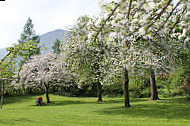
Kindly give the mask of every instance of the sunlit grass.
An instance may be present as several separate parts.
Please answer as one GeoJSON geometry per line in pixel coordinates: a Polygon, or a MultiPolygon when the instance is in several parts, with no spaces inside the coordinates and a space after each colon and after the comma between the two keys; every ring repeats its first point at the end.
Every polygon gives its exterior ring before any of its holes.
{"type": "MultiPolygon", "coordinates": [[[[22,126],[20,125],[33,126],[81,126],[190,126],[190,102],[187,102],[186,99],[180,98],[176,98],[164,99],[160,101],[150,101],[147,99],[131,99],[131,103],[132,107],[127,109],[123,107],[123,98],[104,98],[104,103],[97,103],[97,98],[89,98],[67,97],[52,95],[50,95],[52,102],[51,104],[44,106],[36,106],[34,101],[37,96],[24,96],[6,97],[4,101],[4,105],[2,110],[0,110],[0,125],[4,126],[9,125],[15,125],[22,126]]],[[[42,95],[44,98],[46,97],[42,95]]]]}

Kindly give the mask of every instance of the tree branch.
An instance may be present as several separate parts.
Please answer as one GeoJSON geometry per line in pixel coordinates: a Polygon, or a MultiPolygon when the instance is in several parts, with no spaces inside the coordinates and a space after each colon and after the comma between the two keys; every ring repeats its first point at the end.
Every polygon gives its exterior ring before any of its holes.
{"type": "Polygon", "coordinates": [[[132,0],[130,0],[128,11],[127,16],[128,21],[129,19],[129,17],[131,9],[132,4],[132,0]]]}
{"type": "Polygon", "coordinates": [[[117,4],[117,5],[112,12],[103,23],[100,29],[97,33],[94,39],[94,43],[95,42],[98,36],[104,27],[106,23],[111,17],[115,12],[116,10],[120,5],[121,4],[117,4]]]}
{"type": "MultiPolygon", "coordinates": [[[[164,6],[162,10],[157,16],[154,20],[155,20],[155,21],[159,19],[163,13],[172,1],[173,0],[169,0],[165,6],[164,6]]],[[[153,22],[149,25],[148,25],[147,29],[148,29],[155,23],[153,22]]]]}
{"type": "MultiPolygon", "coordinates": [[[[178,18],[170,30],[169,33],[170,34],[179,21],[181,19],[179,18],[178,18]]],[[[183,15],[184,13],[187,8],[188,7],[185,7],[182,13],[183,15]]]]}
{"type": "Polygon", "coordinates": [[[11,78],[13,79],[7,78],[0,78],[0,80],[8,80],[12,81],[17,79],[19,78],[11,78]]]}
{"type": "Polygon", "coordinates": [[[4,60],[13,52],[14,48],[12,48],[6,56],[3,56],[5,57],[1,60],[0,65],[1,65],[4,60]]]}
{"type": "Polygon", "coordinates": [[[180,2],[178,2],[174,8],[172,10],[166,20],[162,25],[156,32],[154,35],[155,36],[165,25],[168,21],[171,16],[176,8],[177,8],[178,5],[179,7],[180,2]]]}

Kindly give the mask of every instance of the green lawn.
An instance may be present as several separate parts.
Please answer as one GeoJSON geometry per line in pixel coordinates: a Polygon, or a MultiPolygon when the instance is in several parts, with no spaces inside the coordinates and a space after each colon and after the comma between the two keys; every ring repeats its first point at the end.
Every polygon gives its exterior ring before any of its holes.
{"type": "MultiPolygon", "coordinates": [[[[96,103],[97,98],[89,98],[67,97],[52,95],[50,95],[50,99],[53,100],[51,104],[44,106],[36,106],[34,101],[37,96],[21,96],[9,97],[5,98],[3,108],[0,112],[0,125],[3,126],[11,125],[12,126],[18,125],[19,126],[82,126],[190,126],[190,102],[188,102],[183,98],[178,98],[164,99],[160,101],[150,101],[147,99],[131,99],[131,108],[124,108],[123,102],[123,98],[104,98],[104,103],[96,103]]],[[[42,96],[44,99],[45,97],[43,94],[42,96]]]]}

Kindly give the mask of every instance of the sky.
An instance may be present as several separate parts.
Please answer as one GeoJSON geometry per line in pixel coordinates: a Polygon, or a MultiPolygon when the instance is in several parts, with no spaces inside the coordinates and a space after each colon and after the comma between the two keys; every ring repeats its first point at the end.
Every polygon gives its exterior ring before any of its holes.
{"type": "Polygon", "coordinates": [[[0,48],[10,47],[13,43],[17,43],[18,40],[25,24],[29,16],[31,18],[34,25],[34,30],[37,32],[35,33],[39,35],[58,29],[64,29],[66,30],[68,26],[74,24],[78,17],[82,15],[88,15],[92,16],[97,15],[100,13],[100,9],[98,6],[98,0],[7,0],[3,1],[0,1],[0,48]]]}
{"type": "MultiPolygon", "coordinates": [[[[36,33],[36,34],[41,35],[50,31],[52,31],[58,29],[62,29],[67,30],[67,27],[74,24],[78,17],[85,14],[91,16],[91,17],[95,15],[98,16],[100,12],[100,9],[97,2],[102,0],[6,0],[4,1],[0,1],[0,49],[3,48],[11,46],[13,43],[17,43],[18,40],[25,24],[29,16],[32,19],[36,33]]],[[[174,0],[175,2],[179,0],[174,0]]],[[[104,1],[108,1],[110,0],[106,0],[104,1]]]]}

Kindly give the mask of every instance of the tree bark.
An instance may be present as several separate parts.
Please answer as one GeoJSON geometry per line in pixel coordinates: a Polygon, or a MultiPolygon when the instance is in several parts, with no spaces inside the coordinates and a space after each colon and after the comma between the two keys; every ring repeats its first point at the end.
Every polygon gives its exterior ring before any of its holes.
{"type": "Polygon", "coordinates": [[[47,103],[52,103],[50,102],[49,93],[49,82],[47,85],[44,81],[45,88],[45,92],[47,103]]]}
{"type": "Polygon", "coordinates": [[[102,98],[102,86],[100,82],[97,82],[98,90],[98,101],[96,102],[102,102],[103,101],[102,98]]]}
{"type": "Polygon", "coordinates": [[[2,93],[1,98],[1,110],[3,106],[3,104],[4,92],[4,84],[2,82],[2,91],[1,95],[2,93]]]}
{"type": "Polygon", "coordinates": [[[124,72],[124,89],[125,103],[125,107],[129,108],[130,107],[129,94],[129,82],[128,71],[125,67],[124,72]]]}
{"type": "Polygon", "coordinates": [[[150,77],[151,91],[151,99],[149,100],[159,100],[158,95],[156,83],[155,79],[155,75],[154,70],[151,69],[150,72],[150,77]]]}

